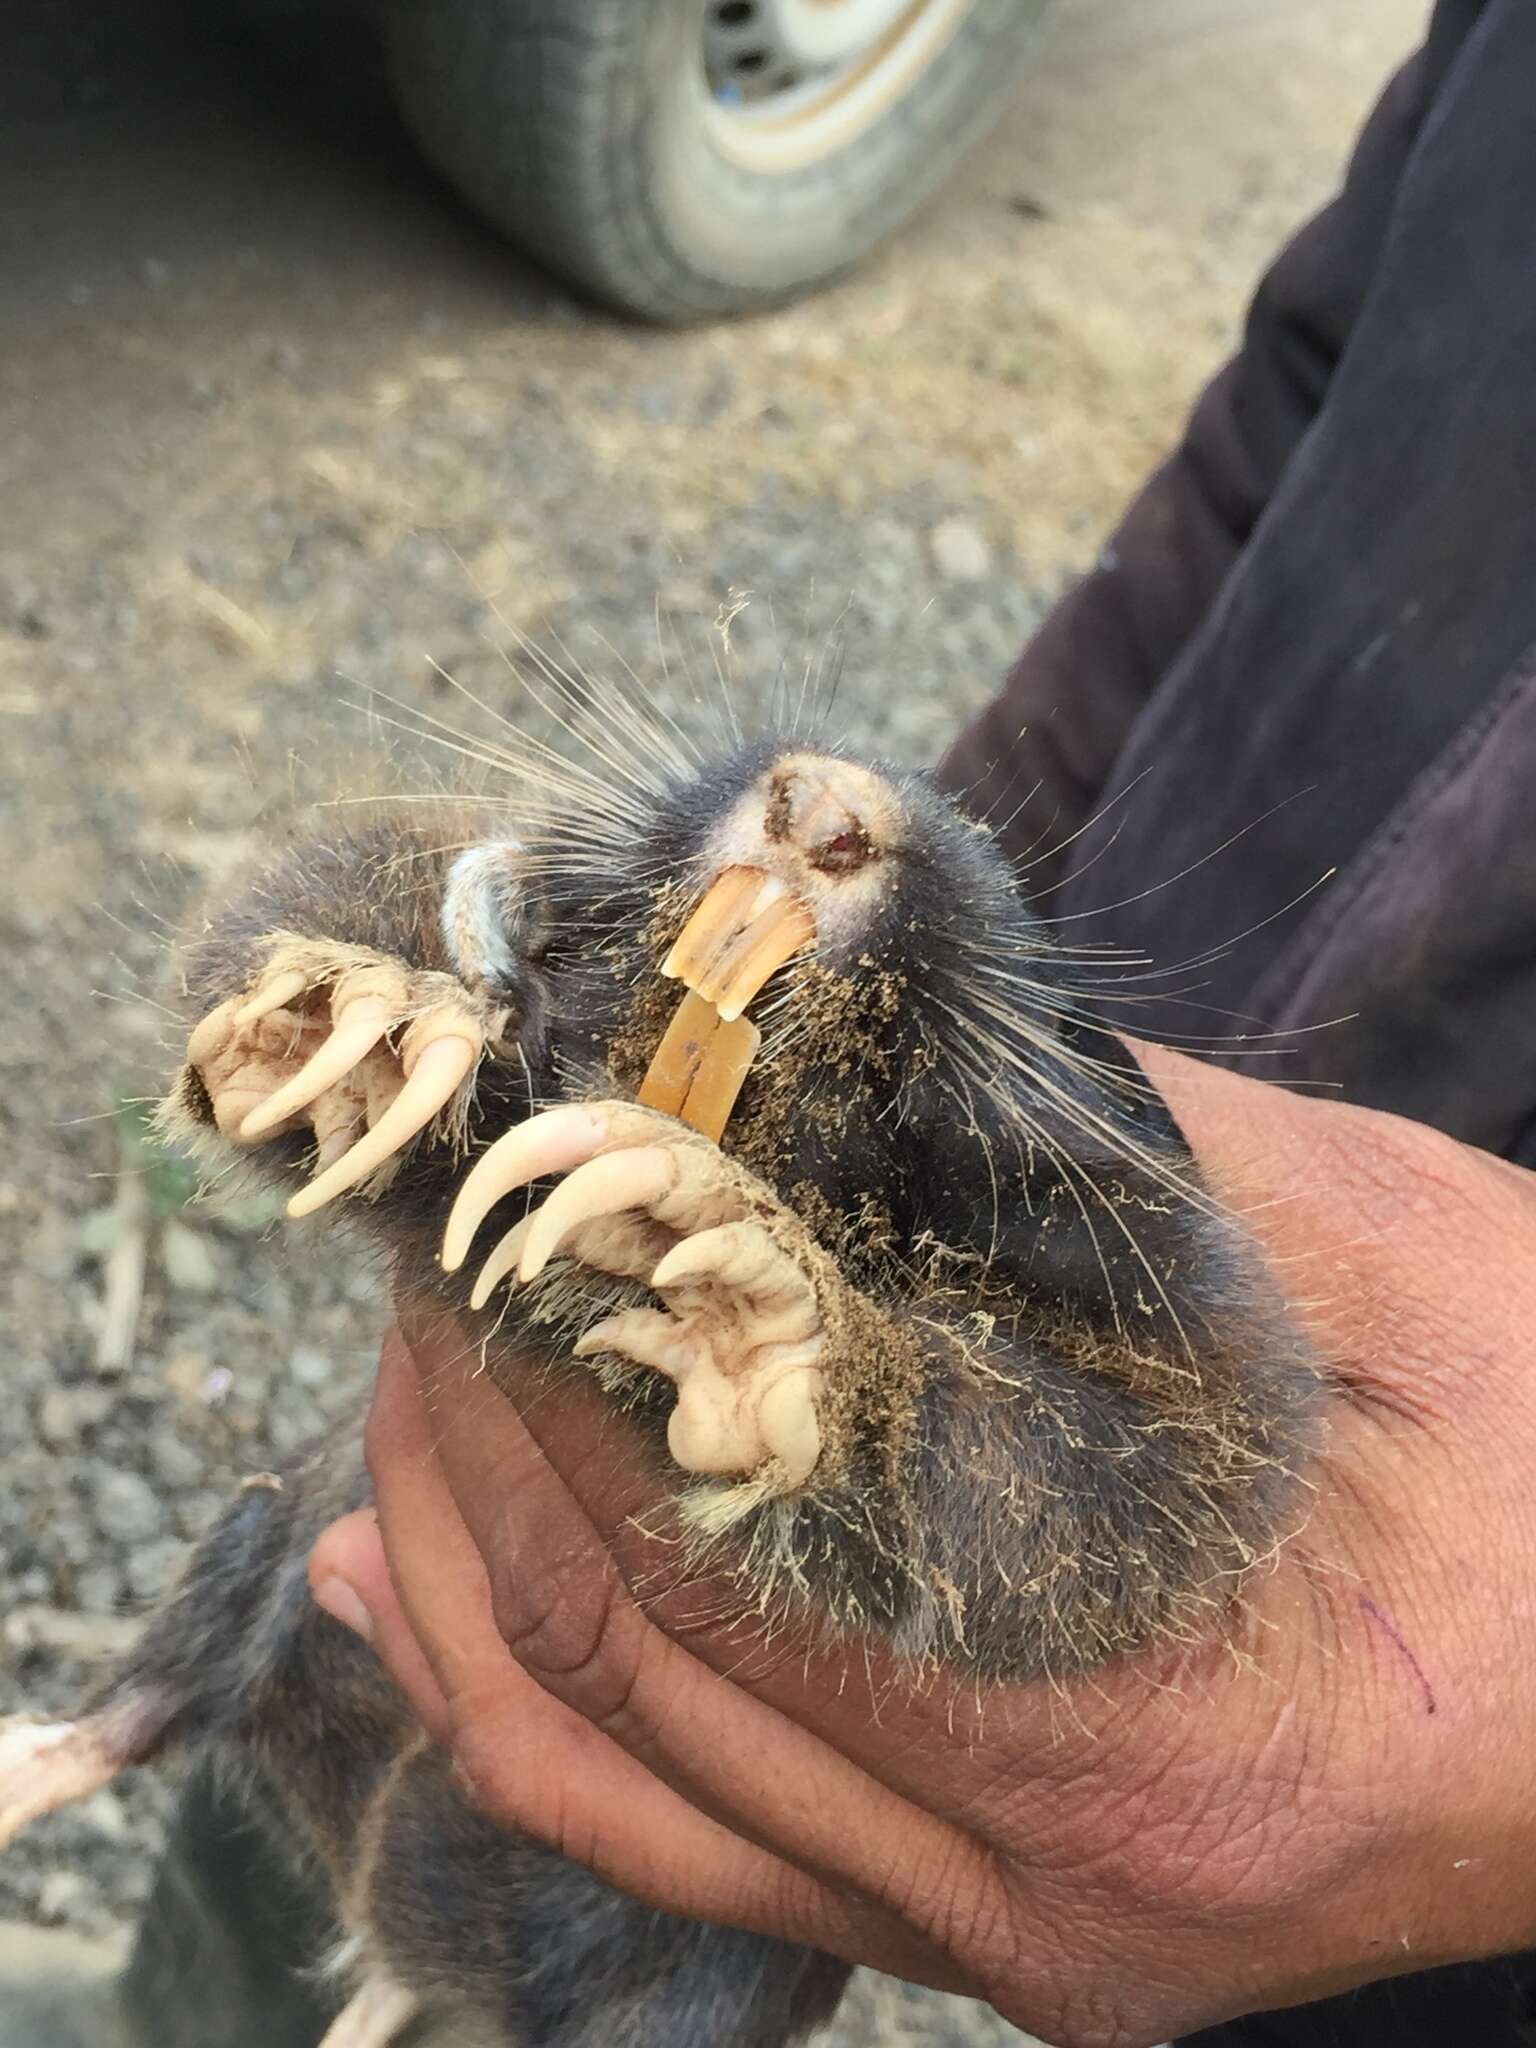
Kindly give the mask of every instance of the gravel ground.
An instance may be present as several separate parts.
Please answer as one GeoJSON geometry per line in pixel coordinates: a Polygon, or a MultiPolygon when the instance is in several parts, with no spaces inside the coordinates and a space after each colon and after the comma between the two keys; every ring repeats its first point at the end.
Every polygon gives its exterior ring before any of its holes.
{"type": "MultiPolygon", "coordinates": [[[[414,164],[355,49],[329,68],[287,69],[209,7],[192,29],[172,0],[143,0],[129,26],[83,0],[48,0],[0,26],[0,595],[0,941],[0,1281],[10,1298],[9,1400],[0,1418],[1,1708],[67,1703],[93,1657],[123,1641],[238,1474],[267,1464],[315,1428],[366,1376],[381,1319],[369,1266],[254,1209],[218,1217],[142,1154],[135,1106],[160,1085],[167,936],[192,900],[301,806],[365,788],[428,792],[453,782],[458,758],[390,722],[495,730],[439,669],[516,724],[538,720],[508,654],[522,633],[690,708],[715,690],[716,616],[734,609],[732,687],[748,702],[842,635],[846,728],[884,753],[923,760],[992,689],[1028,629],[1171,437],[1189,397],[1226,349],[1257,263],[1328,188],[1361,108],[1420,23],[1418,0],[1379,0],[1366,22],[1342,1],[1068,0],[1009,119],[913,231],[848,285],[769,320],[678,337],[627,330],[580,309],[465,220],[414,164]],[[102,1309],[143,1246],[144,1287],[128,1353],[102,1309]]],[[[0,1913],[99,1931],[142,1895],[165,1789],[141,1776],[42,1826],[0,1864],[0,1913]]]]}

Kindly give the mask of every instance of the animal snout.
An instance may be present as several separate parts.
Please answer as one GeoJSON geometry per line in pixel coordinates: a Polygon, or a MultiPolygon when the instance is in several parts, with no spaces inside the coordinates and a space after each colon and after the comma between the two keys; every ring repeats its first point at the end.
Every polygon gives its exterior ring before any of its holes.
{"type": "Polygon", "coordinates": [[[876,774],[856,764],[825,757],[796,757],[780,761],[770,773],[763,826],[767,843],[797,852],[817,873],[834,877],[856,873],[894,849],[899,811],[894,793],[876,774]]]}

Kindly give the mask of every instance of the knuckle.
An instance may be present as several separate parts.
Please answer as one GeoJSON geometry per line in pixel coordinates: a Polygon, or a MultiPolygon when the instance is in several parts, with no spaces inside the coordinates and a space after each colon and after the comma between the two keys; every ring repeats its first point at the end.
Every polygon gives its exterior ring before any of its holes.
{"type": "Polygon", "coordinates": [[[635,1614],[612,1566],[594,1573],[589,1560],[565,1561],[557,1559],[531,1567],[517,1565],[493,1574],[492,1603],[497,1626],[511,1654],[530,1675],[597,1725],[614,1731],[631,1723],[641,1655],[639,1631],[629,1626],[635,1614]]]}

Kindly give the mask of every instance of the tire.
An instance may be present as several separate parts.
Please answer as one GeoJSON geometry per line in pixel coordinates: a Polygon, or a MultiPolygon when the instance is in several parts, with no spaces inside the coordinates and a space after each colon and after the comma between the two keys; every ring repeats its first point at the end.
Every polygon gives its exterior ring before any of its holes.
{"type": "Polygon", "coordinates": [[[1003,106],[1024,66],[1031,32],[1048,0],[957,0],[936,41],[916,54],[879,101],[844,121],[847,132],[789,162],[764,165],[759,144],[744,148],[704,82],[705,0],[386,0],[388,48],[397,98],[425,153],[484,215],[570,284],[609,306],[654,322],[681,324],[773,306],[835,278],[911,215],[1003,106]]]}

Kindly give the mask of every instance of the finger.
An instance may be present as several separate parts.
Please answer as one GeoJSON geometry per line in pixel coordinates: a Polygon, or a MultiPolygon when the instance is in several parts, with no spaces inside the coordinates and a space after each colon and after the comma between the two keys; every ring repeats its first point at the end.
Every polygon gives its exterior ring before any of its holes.
{"type": "Polygon", "coordinates": [[[213,1059],[232,1039],[238,1026],[240,1007],[238,999],[230,999],[220,1004],[199,1021],[188,1038],[185,1057],[188,1064],[199,1069],[213,1059]]]}
{"type": "Polygon", "coordinates": [[[362,1078],[366,1103],[365,1122],[370,1129],[377,1124],[398,1096],[405,1083],[400,1064],[387,1045],[378,1046],[364,1059],[359,1070],[362,1078]]]}
{"type": "MultiPolygon", "coordinates": [[[[308,1574],[312,1595],[320,1607],[370,1642],[384,1666],[435,1740],[446,1744],[452,1732],[448,1705],[433,1669],[398,1601],[385,1557],[376,1510],[368,1508],[343,1516],[324,1530],[311,1551],[308,1574]]],[[[484,1578],[478,1556],[467,1540],[453,1561],[453,1569],[484,1578]]],[[[484,1606],[489,1613],[488,1586],[484,1606]]]]}
{"type": "Polygon", "coordinates": [[[657,1264],[649,1283],[658,1291],[704,1278],[746,1292],[763,1305],[805,1313],[810,1318],[805,1327],[773,1332],[773,1336],[809,1337],[815,1324],[815,1290],[810,1280],[760,1223],[745,1219],[699,1231],[683,1239],[657,1264]]]}
{"type": "MultiPolygon", "coordinates": [[[[920,1954],[901,1931],[701,1813],[518,1667],[497,1630],[484,1571],[465,1570],[472,1544],[436,1463],[433,1420],[402,1349],[393,1338],[386,1343],[369,1431],[370,1458],[379,1497],[379,1529],[390,1559],[393,1592],[412,1635],[403,1669],[394,1669],[401,1638],[390,1624],[377,1632],[382,1654],[409,1695],[421,1683],[410,1660],[418,1656],[433,1674],[429,1699],[445,1701],[454,1754],[479,1803],[498,1821],[550,1845],[627,1893],[663,1910],[802,1941],[909,1975],[945,1971],[941,1960],[920,1954]]],[[[345,1562],[352,1534],[338,1524],[316,1566],[345,1562]]],[[[500,1436],[499,1426],[482,1419],[487,1435],[500,1436]]]]}
{"type": "Polygon", "coordinates": [[[957,1883],[991,1883],[987,1853],[939,1817],[921,1811],[794,1720],[701,1663],[635,1607],[594,1526],[507,1403],[460,1429],[453,1424],[451,1387],[463,1391],[463,1376],[438,1370],[433,1379],[438,1458],[447,1484],[490,1569],[493,1607],[501,1636],[536,1684],[599,1728],[637,1763],[732,1830],[842,1895],[850,1889],[878,1914],[907,1922],[906,1940],[927,1944],[927,1873],[943,1867],[957,1883]]]}
{"type": "Polygon", "coordinates": [[[675,1379],[697,1358],[697,1345],[677,1318],[667,1312],[640,1308],[621,1311],[597,1321],[572,1347],[572,1356],[582,1358],[614,1351],[645,1367],[675,1379]]]}
{"type": "Polygon", "coordinates": [[[310,1111],[310,1120],[316,1141],[318,1165],[323,1169],[346,1152],[364,1127],[366,1114],[366,1090],[361,1071],[355,1069],[317,1098],[310,1111]]]}

